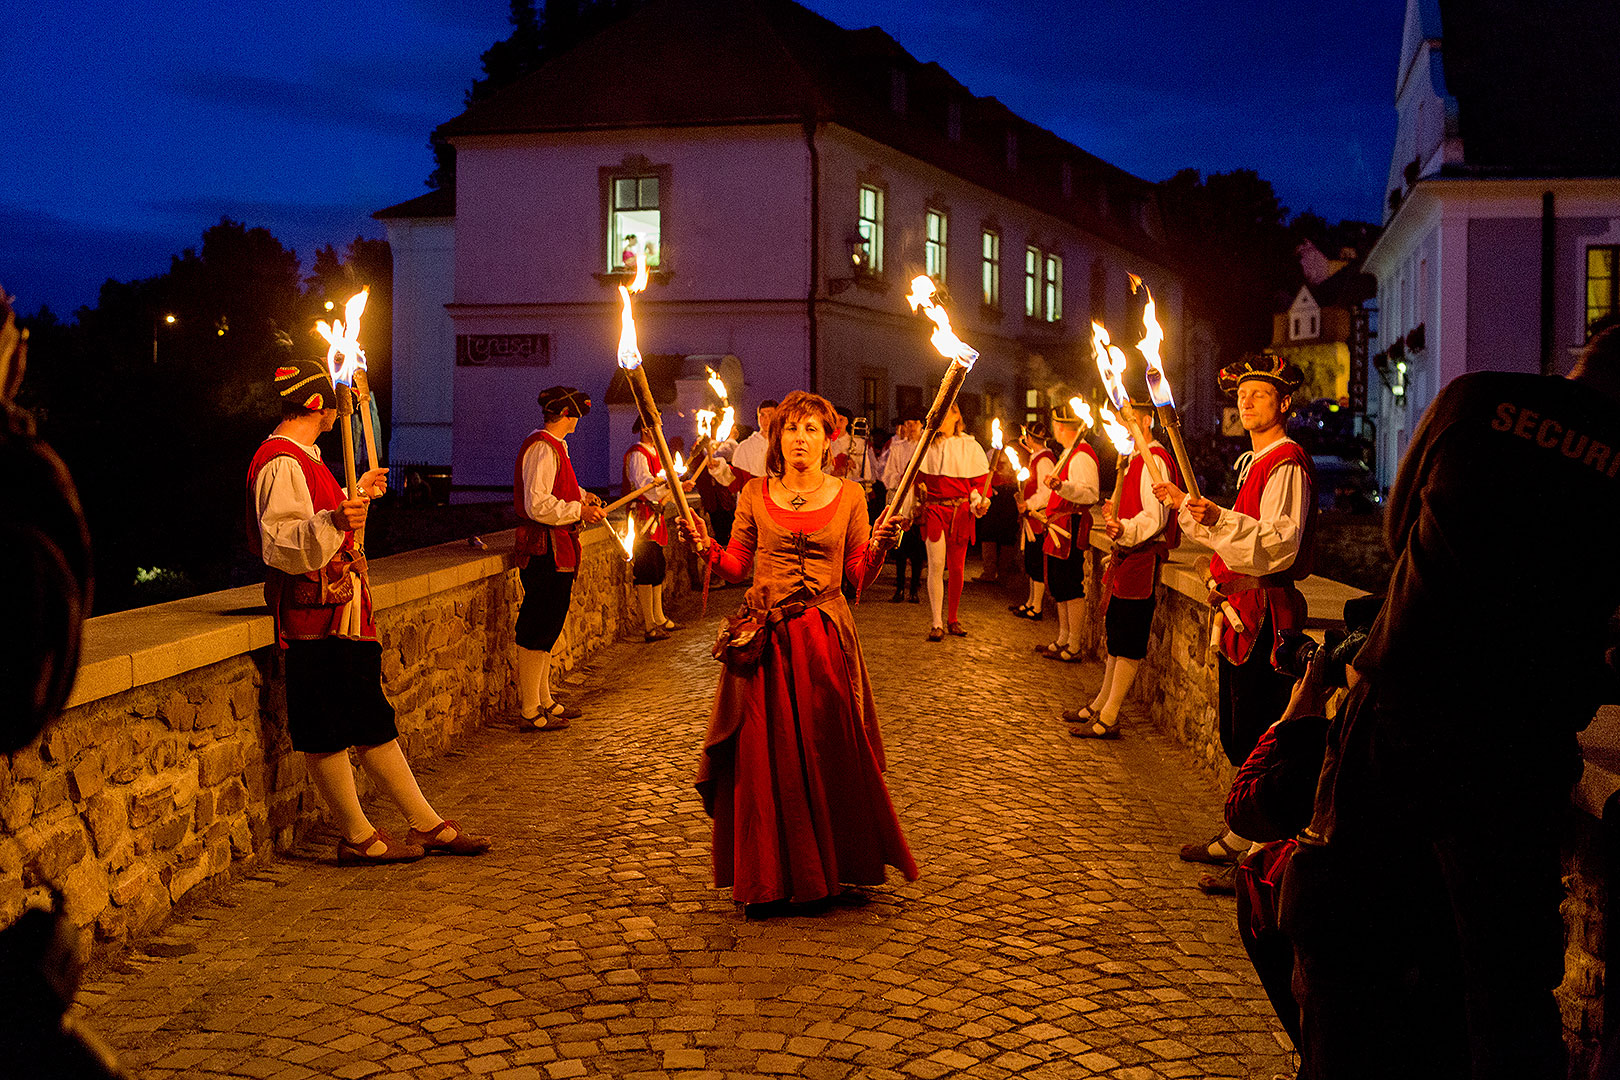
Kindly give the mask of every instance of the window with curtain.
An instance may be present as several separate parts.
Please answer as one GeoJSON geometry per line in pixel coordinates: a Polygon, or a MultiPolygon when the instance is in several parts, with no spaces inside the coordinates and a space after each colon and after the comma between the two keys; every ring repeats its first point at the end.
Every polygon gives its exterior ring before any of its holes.
{"type": "Polygon", "coordinates": [[[984,305],[995,308],[1000,308],[999,284],[1000,280],[1000,237],[998,232],[986,228],[982,235],[982,297],[984,305]]]}

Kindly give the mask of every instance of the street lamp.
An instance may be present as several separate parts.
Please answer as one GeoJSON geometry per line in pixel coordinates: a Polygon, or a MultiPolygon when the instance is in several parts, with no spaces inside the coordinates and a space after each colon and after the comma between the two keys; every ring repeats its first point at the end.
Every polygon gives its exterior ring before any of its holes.
{"type": "Polygon", "coordinates": [[[156,364],[158,360],[158,334],[160,326],[166,325],[171,326],[177,323],[177,317],[172,313],[166,313],[161,316],[154,316],[153,331],[153,363],[156,364]]]}

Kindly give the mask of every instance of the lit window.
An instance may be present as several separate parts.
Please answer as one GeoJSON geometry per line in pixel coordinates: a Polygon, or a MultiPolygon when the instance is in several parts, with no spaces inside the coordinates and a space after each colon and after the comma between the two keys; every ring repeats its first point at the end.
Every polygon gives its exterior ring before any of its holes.
{"type": "Polygon", "coordinates": [[[1600,320],[1620,313],[1620,288],[1616,288],[1620,275],[1620,246],[1602,246],[1587,248],[1586,289],[1586,318],[1585,325],[1589,336],[1592,327],[1600,320]]]}
{"type": "Polygon", "coordinates": [[[928,209],[925,213],[925,271],[938,285],[946,284],[947,248],[947,215],[942,211],[928,209]]]}
{"type": "Polygon", "coordinates": [[[982,295],[984,304],[995,309],[1000,307],[999,285],[1000,279],[1000,236],[996,231],[986,229],[982,235],[982,295]]]}
{"type": "Polygon", "coordinates": [[[1025,263],[1025,316],[1031,318],[1039,317],[1041,259],[1041,250],[1034,246],[1028,246],[1026,250],[1025,263]]]}
{"type": "Polygon", "coordinates": [[[650,270],[660,266],[661,219],[660,210],[660,179],[656,175],[615,177],[612,181],[612,204],[608,257],[608,266],[613,271],[635,272],[641,260],[645,260],[650,270]]]}
{"type": "Polygon", "coordinates": [[[1053,254],[1047,254],[1044,261],[1044,316],[1047,322],[1056,322],[1062,320],[1062,261],[1060,256],[1053,254]]]}
{"type": "Polygon", "coordinates": [[[869,274],[881,274],[883,269],[883,230],[884,194],[883,189],[870,185],[862,185],[859,190],[858,231],[861,238],[862,260],[862,271],[869,274]]]}

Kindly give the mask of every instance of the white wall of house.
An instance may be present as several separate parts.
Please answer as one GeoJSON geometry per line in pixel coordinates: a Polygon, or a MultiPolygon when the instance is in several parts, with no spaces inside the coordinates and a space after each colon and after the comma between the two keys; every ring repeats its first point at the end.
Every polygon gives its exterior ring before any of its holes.
{"type": "Polygon", "coordinates": [[[454,328],[445,307],[454,294],[454,218],[393,219],[384,221],[394,265],[392,352],[393,361],[389,461],[396,464],[424,464],[448,468],[452,459],[451,433],[453,420],[454,328]]]}

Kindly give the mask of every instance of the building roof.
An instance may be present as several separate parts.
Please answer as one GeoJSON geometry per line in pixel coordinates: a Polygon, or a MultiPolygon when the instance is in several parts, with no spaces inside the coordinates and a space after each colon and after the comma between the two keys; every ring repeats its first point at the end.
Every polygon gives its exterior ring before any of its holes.
{"type": "Polygon", "coordinates": [[[373,213],[372,217],[378,219],[446,217],[453,217],[455,212],[455,190],[442,188],[430,191],[422,195],[373,213]]]}
{"type": "Polygon", "coordinates": [[[1464,161],[1442,173],[1501,176],[1620,176],[1620,95],[1614,91],[1620,67],[1620,5],[1612,2],[1545,5],[1523,0],[1440,0],[1445,84],[1458,101],[1464,161]]]}
{"type": "MultiPolygon", "coordinates": [[[[1154,185],[1108,163],[1018,116],[993,97],[977,97],[935,63],[920,63],[879,27],[849,31],[789,0],[655,0],[441,126],[439,133],[450,140],[465,136],[643,127],[817,122],[839,124],[1023,204],[1064,220],[1131,250],[1166,262],[1154,185]]],[[[381,213],[394,216],[410,202],[381,213]]]]}

